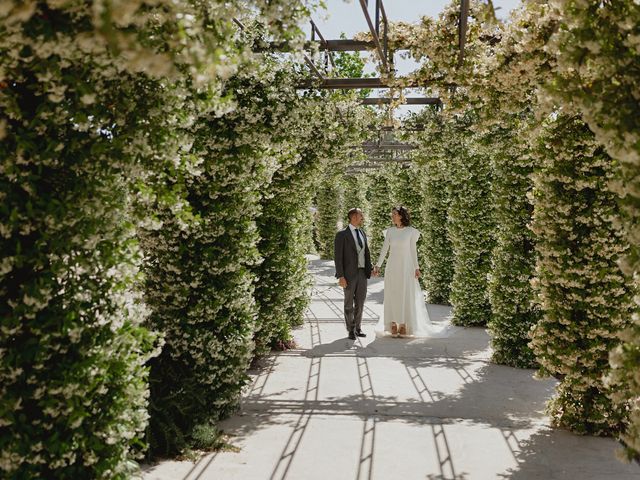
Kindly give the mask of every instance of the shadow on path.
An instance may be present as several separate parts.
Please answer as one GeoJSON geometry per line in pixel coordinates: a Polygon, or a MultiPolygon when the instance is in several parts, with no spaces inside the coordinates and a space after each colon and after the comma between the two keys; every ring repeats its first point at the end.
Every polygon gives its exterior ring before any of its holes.
{"type": "MultiPolygon", "coordinates": [[[[212,454],[183,470],[187,476],[163,477],[196,480],[219,478],[265,478],[276,480],[300,478],[300,467],[311,478],[326,478],[329,470],[335,479],[416,478],[435,480],[471,480],[475,478],[529,479],[640,480],[640,470],[620,463],[614,458],[615,443],[604,439],[576,436],[561,430],[551,429],[543,412],[546,401],[554,394],[555,380],[533,380],[533,372],[489,363],[489,336],[482,328],[457,328],[449,338],[413,339],[375,338],[348,340],[342,319],[341,289],[333,283],[333,265],[326,261],[313,260],[310,269],[317,279],[312,306],[297,338],[309,347],[273,355],[257,363],[252,373],[253,382],[245,391],[239,413],[221,424],[234,443],[246,446],[246,452],[212,454]],[[337,464],[344,465],[346,457],[349,471],[335,470],[337,464]],[[338,455],[344,443],[350,450],[338,455]]],[[[367,314],[374,319],[384,296],[375,282],[368,298],[372,305],[367,314]]],[[[451,307],[427,305],[433,323],[446,323],[451,307]]]]}

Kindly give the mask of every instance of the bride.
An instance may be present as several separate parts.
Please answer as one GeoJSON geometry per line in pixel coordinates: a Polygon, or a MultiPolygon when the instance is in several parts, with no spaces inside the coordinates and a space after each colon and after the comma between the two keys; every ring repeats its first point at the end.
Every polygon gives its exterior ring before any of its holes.
{"type": "Polygon", "coordinates": [[[384,233],[385,237],[381,253],[373,272],[373,276],[379,276],[379,270],[389,253],[384,279],[384,314],[376,327],[376,334],[381,335],[427,337],[444,336],[445,329],[435,327],[431,322],[426,307],[423,294],[418,281],[420,274],[417,253],[417,241],[420,235],[419,231],[410,225],[410,216],[408,210],[402,206],[392,208],[391,217],[394,227],[388,228],[384,233]]]}

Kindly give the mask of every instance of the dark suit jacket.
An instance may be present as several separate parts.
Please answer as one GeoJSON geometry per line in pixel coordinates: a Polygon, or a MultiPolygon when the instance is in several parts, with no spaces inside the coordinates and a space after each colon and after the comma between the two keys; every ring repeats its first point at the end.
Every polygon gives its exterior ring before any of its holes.
{"type": "MultiPolygon", "coordinates": [[[[334,258],[336,271],[335,278],[345,277],[348,283],[355,280],[357,276],[358,266],[358,257],[355,239],[348,226],[343,230],[338,232],[335,237],[334,248],[334,258]]],[[[365,239],[365,271],[367,278],[370,278],[372,270],[368,241],[366,241],[366,235],[361,231],[365,239]]]]}

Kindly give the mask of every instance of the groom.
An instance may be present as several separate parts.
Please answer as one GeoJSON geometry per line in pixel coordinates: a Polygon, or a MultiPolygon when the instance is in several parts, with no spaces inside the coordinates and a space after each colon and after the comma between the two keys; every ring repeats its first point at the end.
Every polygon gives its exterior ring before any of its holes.
{"type": "Polygon", "coordinates": [[[364,232],[359,228],[364,218],[362,212],[359,208],[354,208],[348,211],[349,226],[336,234],[334,246],[334,258],[337,277],[340,285],[344,290],[345,295],[344,304],[344,313],[349,339],[355,340],[356,336],[363,337],[367,335],[361,331],[361,323],[365,298],[367,290],[367,279],[371,277],[372,267],[368,243],[364,232]]]}

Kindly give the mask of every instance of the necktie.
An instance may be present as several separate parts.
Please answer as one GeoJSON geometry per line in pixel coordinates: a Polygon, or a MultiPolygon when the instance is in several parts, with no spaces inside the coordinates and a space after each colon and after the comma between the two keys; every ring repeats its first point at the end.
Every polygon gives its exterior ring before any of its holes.
{"type": "Polygon", "coordinates": [[[363,248],[363,243],[361,237],[361,233],[359,229],[355,229],[357,239],[359,247],[362,248],[363,248]]]}

